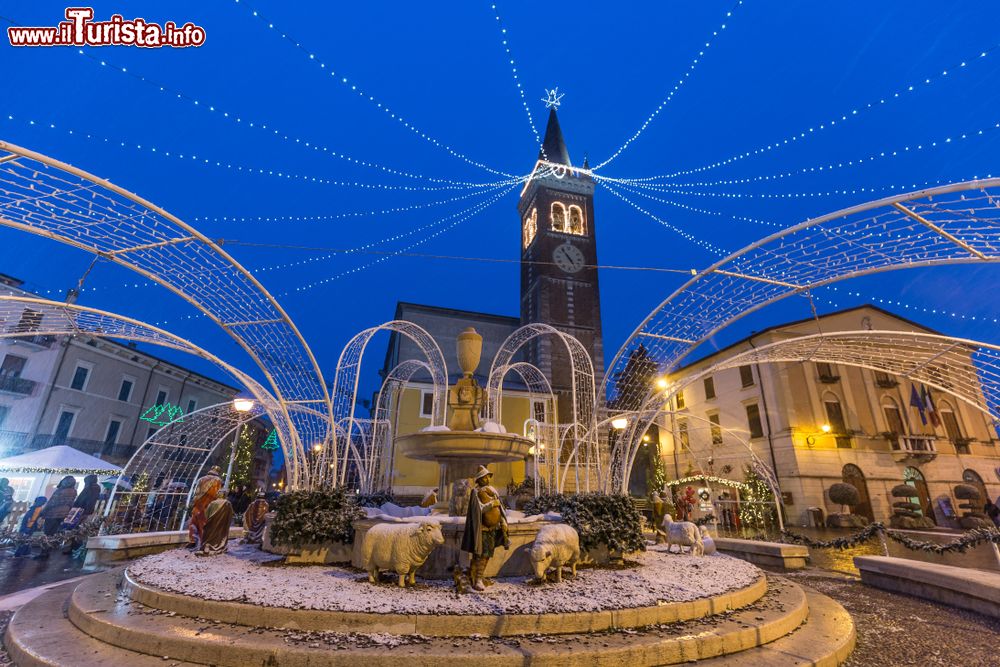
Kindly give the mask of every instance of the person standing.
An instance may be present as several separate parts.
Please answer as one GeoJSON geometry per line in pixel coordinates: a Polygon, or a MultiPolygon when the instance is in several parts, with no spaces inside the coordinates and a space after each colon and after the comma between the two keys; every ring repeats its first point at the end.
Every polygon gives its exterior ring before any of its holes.
{"type": "Polygon", "coordinates": [[[13,509],[15,504],[14,497],[14,490],[9,486],[0,489],[0,526],[10,514],[13,509]]]}
{"type": "Polygon", "coordinates": [[[510,545],[505,509],[497,491],[490,484],[493,475],[486,467],[480,466],[474,479],[476,487],[470,495],[461,549],[471,554],[469,577],[473,589],[477,591],[485,591],[484,575],[489,561],[498,545],[508,549],[510,545]]]}
{"type": "MultiPolygon", "coordinates": [[[[36,497],[32,506],[27,509],[21,519],[19,530],[19,534],[29,536],[41,527],[42,522],[41,513],[47,501],[45,495],[36,497]]],[[[14,556],[18,557],[26,555],[32,550],[29,544],[21,544],[15,551],[14,556]]]]}
{"type": "MultiPolygon", "coordinates": [[[[76,498],[72,506],[73,510],[81,510],[74,519],[74,525],[67,528],[74,528],[86,522],[93,514],[102,491],[96,474],[90,474],[85,477],[84,484],[84,488],[76,498]]],[[[81,546],[81,540],[78,538],[73,538],[64,550],[64,554],[69,554],[81,546]]]]}
{"type": "MultiPolygon", "coordinates": [[[[46,536],[51,536],[57,533],[64,520],[72,508],[77,496],[76,488],[76,479],[72,476],[65,476],[59,483],[42,510],[41,515],[43,522],[43,531],[46,536]]],[[[35,557],[41,559],[49,557],[48,548],[42,547],[41,552],[35,557]]]]}

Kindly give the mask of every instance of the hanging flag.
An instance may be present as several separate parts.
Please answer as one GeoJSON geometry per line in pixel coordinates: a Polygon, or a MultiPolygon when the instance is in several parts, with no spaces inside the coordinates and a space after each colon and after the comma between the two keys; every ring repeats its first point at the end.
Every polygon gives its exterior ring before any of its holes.
{"type": "Polygon", "coordinates": [[[938,427],[941,425],[941,421],[940,416],[934,404],[930,391],[926,386],[922,384],[921,395],[930,420],[933,426],[938,427]]]}
{"type": "Polygon", "coordinates": [[[910,406],[917,408],[922,424],[927,425],[927,418],[925,412],[925,405],[917,391],[915,385],[911,384],[911,395],[909,403],[910,406]]]}

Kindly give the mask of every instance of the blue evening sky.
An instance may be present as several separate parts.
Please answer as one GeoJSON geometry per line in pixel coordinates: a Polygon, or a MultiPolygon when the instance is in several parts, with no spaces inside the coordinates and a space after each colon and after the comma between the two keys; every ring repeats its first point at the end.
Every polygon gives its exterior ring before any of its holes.
{"type": "MultiPolygon", "coordinates": [[[[776,229],[725,217],[735,214],[785,225],[896,192],[999,173],[1000,131],[1000,5],[984,2],[799,2],[702,0],[637,3],[499,2],[503,37],[489,1],[361,2],[93,2],[99,20],[117,12],[154,21],[192,21],[206,28],[208,42],[198,49],[72,48],[16,49],[0,44],[0,137],[88,170],[150,199],[213,237],[267,245],[226,247],[274,292],[306,335],[331,381],[339,350],[356,331],[391,319],[398,299],[516,316],[518,309],[519,222],[514,191],[466,221],[459,213],[488,198],[469,189],[389,190],[316,183],[241,173],[237,165],[338,181],[437,188],[440,180],[486,183],[499,178],[422,139],[420,132],[498,171],[522,175],[531,169],[538,149],[500,38],[507,38],[534,123],[544,131],[544,88],[558,86],[564,97],[559,116],[573,161],[602,162],[626,142],[682,78],[687,82],[631,145],[600,172],[614,177],[645,177],[704,166],[805,131],[808,137],[788,147],[677,179],[681,182],[739,180],[910,149],[907,153],[851,167],[762,182],[693,186],[669,199],[723,215],[708,215],[628,195],[663,220],[717,246],[734,251],[776,229]],[[371,249],[420,253],[506,260],[491,262],[355,253],[346,255],[283,247],[355,248],[400,235],[371,249]],[[303,147],[306,141],[353,158],[428,178],[407,178],[303,147]],[[415,134],[367,99],[370,94],[419,130],[415,134]],[[789,198],[703,196],[707,193],[806,194],[789,198]],[[824,192],[870,190],[841,196],[824,192]],[[274,137],[274,129],[301,142],[274,137]]],[[[995,342],[998,299],[992,266],[885,273],[816,292],[821,312],[879,299],[905,304],[884,306],[940,331],[995,342]]],[[[602,265],[702,269],[716,257],[599,188],[595,204],[602,265]]],[[[250,369],[250,361],[189,305],[103,262],[89,276],[81,303],[158,323],[250,369]]],[[[57,299],[87,269],[91,256],[23,233],[0,229],[0,271],[25,279],[29,288],[57,299]]],[[[641,319],[685,278],[675,274],[607,269],[600,273],[608,361],[641,319]]],[[[795,297],[739,322],[711,344],[722,344],[764,326],[809,316],[808,301],[795,297]]],[[[55,25],[66,5],[46,1],[2,0],[0,17],[24,25],[55,25]]],[[[382,363],[378,348],[368,366],[382,363]]]]}

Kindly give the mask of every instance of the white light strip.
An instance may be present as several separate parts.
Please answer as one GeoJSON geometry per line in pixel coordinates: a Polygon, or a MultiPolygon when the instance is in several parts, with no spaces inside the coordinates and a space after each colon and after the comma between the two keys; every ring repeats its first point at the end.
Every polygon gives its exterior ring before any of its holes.
{"type": "MultiPolygon", "coordinates": [[[[968,315],[959,313],[941,308],[930,308],[918,306],[887,298],[864,295],[859,292],[830,285],[823,288],[831,290],[845,297],[853,297],[867,302],[901,308],[930,315],[944,316],[956,319],[970,321],[996,323],[1000,322],[1000,318],[995,317],[968,315]]],[[[828,300],[826,301],[835,307],[841,307],[836,303],[828,300]]]]}
{"type": "MultiPolygon", "coordinates": [[[[694,71],[700,59],[711,46],[712,42],[710,38],[689,65],[687,69],[659,105],[647,118],[635,133],[607,159],[593,167],[593,171],[599,169],[613,161],[623,152],[640,136],[673,98],[694,71]]],[[[736,10],[743,4],[743,0],[738,0],[731,10],[726,13],[725,17],[727,21],[736,10]]],[[[727,25],[724,21],[718,29],[712,32],[712,39],[716,38],[720,33],[726,29],[727,25]]]]}
{"type": "Polygon", "coordinates": [[[543,157],[547,159],[544,153],[543,140],[536,126],[521,83],[518,73],[518,69],[509,44],[506,27],[504,26],[496,4],[491,5],[498,28],[501,34],[501,43],[505,51],[510,66],[513,79],[520,97],[521,103],[527,116],[529,124],[538,145],[542,151],[543,157]]]}
{"type": "MultiPolygon", "coordinates": [[[[798,175],[830,172],[835,170],[866,165],[885,158],[890,158],[925,150],[953,145],[970,138],[980,137],[987,133],[1000,129],[1000,121],[981,129],[946,137],[939,140],[905,146],[892,150],[882,151],[860,158],[817,166],[807,167],[796,170],[769,175],[711,181],[691,182],[684,183],[670,182],[656,184],[671,187],[694,187],[753,183],[774,181],[798,175]]],[[[651,177],[634,179],[610,179],[618,183],[626,183],[638,185],[662,177],[651,177]]]]}
{"type": "Polygon", "coordinates": [[[877,100],[855,108],[819,125],[815,125],[785,138],[736,155],[731,156],[713,163],[690,169],[682,170],[659,176],[648,177],[647,180],[658,179],[666,179],[698,173],[728,165],[747,158],[769,152],[810,137],[825,129],[836,126],[869,110],[881,107],[908,94],[947,77],[949,72],[962,71],[968,66],[968,62],[976,62],[995,52],[1000,45],[995,45],[971,58],[962,61],[949,68],[944,69],[939,76],[926,77],[921,81],[906,86],[877,100]]]}
{"type": "Polygon", "coordinates": [[[424,186],[412,186],[337,180],[301,174],[294,174],[276,170],[230,163],[200,155],[159,149],[155,146],[111,139],[84,132],[59,127],[52,123],[44,123],[29,119],[22,120],[11,114],[0,118],[15,122],[23,122],[30,126],[54,130],[61,130],[70,135],[99,143],[137,150],[198,164],[212,166],[238,172],[341,187],[355,187],[365,189],[402,191],[427,191],[460,190],[479,188],[485,189],[512,184],[524,183],[528,176],[518,177],[491,183],[476,183],[452,181],[450,185],[424,186]]]}
{"type": "Polygon", "coordinates": [[[513,179],[513,175],[492,168],[480,162],[471,159],[421,130],[370,94],[364,91],[346,77],[338,74],[330,68],[313,52],[297,41],[287,33],[276,27],[274,23],[262,15],[245,1],[233,0],[236,4],[244,6],[253,16],[262,22],[269,30],[276,31],[282,39],[293,45],[335,82],[342,85],[358,95],[362,99],[374,105],[393,120],[397,121],[404,127],[431,144],[445,151],[454,157],[491,173],[513,179]]]}
{"type": "Polygon", "coordinates": [[[722,256],[729,256],[730,252],[703,240],[699,239],[691,234],[669,223],[635,203],[618,192],[615,189],[603,182],[597,182],[613,194],[627,203],[640,212],[689,241],[715,254],[722,256]]]}
{"type": "MultiPolygon", "coordinates": [[[[887,192],[893,192],[904,193],[936,185],[954,182],[955,178],[949,178],[906,184],[836,189],[808,192],[764,193],[720,192],[711,192],[690,190],[674,189],[665,184],[631,183],[631,186],[670,194],[732,199],[793,199],[863,194],[868,195],[887,192]]],[[[979,175],[971,178],[961,180],[979,180],[979,175]]]]}

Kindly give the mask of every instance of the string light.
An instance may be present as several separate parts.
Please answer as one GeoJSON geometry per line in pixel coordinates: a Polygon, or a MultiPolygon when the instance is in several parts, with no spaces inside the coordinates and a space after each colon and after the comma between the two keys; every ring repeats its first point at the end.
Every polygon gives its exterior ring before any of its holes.
{"type": "Polygon", "coordinates": [[[498,202],[506,195],[515,190],[517,186],[508,188],[484,202],[478,204],[463,215],[446,226],[439,229],[429,236],[422,238],[391,254],[385,255],[373,261],[342,272],[330,277],[309,283],[281,293],[277,296],[286,296],[290,294],[303,292],[332,282],[344,277],[358,273],[389,260],[424,244],[470,219],[482,211],[498,202]]]}
{"type": "Polygon", "coordinates": [[[736,215],[694,207],[678,202],[661,198],[640,190],[629,187],[621,182],[614,179],[609,179],[594,174],[595,178],[599,180],[606,180],[614,182],[625,191],[642,196],[650,200],[666,204],[690,211],[706,215],[721,217],[727,217],[737,221],[748,222],[761,225],[781,228],[784,226],[779,223],[747,216],[736,215]]]}
{"type": "Polygon", "coordinates": [[[349,218],[355,218],[385,215],[444,205],[482,195],[484,191],[478,190],[471,193],[437,201],[390,208],[380,210],[356,211],[337,214],[302,216],[203,216],[190,218],[195,222],[230,223],[244,223],[261,222],[268,223],[311,222],[330,221],[349,218]]]}
{"type": "MultiPolygon", "coordinates": [[[[944,147],[967,139],[982,136],[986,133],[1000,129],[1000,122],[995,122],[993,125],[973,131],[924,143],[904,146],[895,150],[878,152],[865,157],[818,166],[806,167],[796,170],[769,175],[708,181],[681,183],[674,182],[657,184],[672,187],[692,187],[743,184],[778,180],[798,175],[828,172],[840,169],[865,165],[881,159],[895,157],[908,153],[922,151],[926,149],[944,147]]],[[[610,179],[620,183],[628,183],[638,185],[660,177],[650,177],[635,179],[610,179]]]]}
{"type": "MultiPolygon", "coordinates": [[[[824,191],[804,192],[765,193],[723,192],[708,192],[691,190],[675,189],[667,185],[644,184],[632,183],[633,186],[665,193],[707,197],[738,199],[791,199],[862,194],[872,194],[884,192],[906,192],[940,184],[954,182],[954,179],[937,179],[918,183],[895,185],[864,187],[849,189],[833,189],[824,191]]],[[[979,176],[974,176],[971,180],[977,180],[979,176]]]]}
{"type": "Polygon", "coordinates": [[[660,176],[649,177],[649,180],[670,178],[698,173],[728,165],[747,158],[769,152],[800,141],[816,134],[820,131],[836,126],[869,110],[881,107],[915,91],[919,88],[928,86],[948,76],[950,72],[965,70],[969,62],[981,61],[994,52],[1000,45],[997,44],[973,57],[967,58],[944,70],[937,76],[926,77],[922,80],[908,85],[877,100],[855,108],[829,120],[769,144],[705,165],[660,176]]]}
{"type": "MultiPolygon", "coordinates": [[[[333,258],[340,255],[359,253],[372,248],[406,238],[441,225],[448,221],[467,214],[481,206],[483,202],[476,203],[476,205],[419,227],[358,246],[330,253],[320,256],[283,264],[254,268],[253,272],[259,273],[305,265],[333,258]]],[[[510,189],[504,189],[502,194],[506,194],[510,189]]],[[[482,193],[475,193],[481,196],[482,193]]]]}
{"type": "Polygon", "coordinates": [[[669,223],[635,203],[604,182],[598,180],[598,183],[613,194],[627,203],[640,212],[689,241],[706,249],[715,254],[722,256],[727,256],[731,253],[723,249],[708,242],[704,241],[677,227],[669,223]]]}
{"type": "MultiPolygon", "coordinates": [[[[84,132],[58,127],[53,123],[45,123],[25,118],[26,125],[53,130],[62,130],[71,136],[80,137],[96,142],[130,149],[203,165],[226,169],[237,172],[326,185],[367,189],[403,191],[429,191],[458,190],[474,188],[488,188],[521,183],[528,179],[527,175],[490,183],[478,183],[451,181],[446,184],[433,186],[417,185],[412,186],[337,180],[303,174],[296,174],[283,171],[230,163],[200,155],[160,149],[147,144],[133,143],[123,140],[115,140],[84,132]]],[[[20,120],[13,115],[8,113],[6,120],[16,122],[20,120]]]]}
{"type": "Polygon", "coordinates": [[[527,116],[530,127],[541,150],[544,159],[548,159],[545,153],[542,138],[536,126],[519,77],[516,63],[509,45],[507,34],[507,30],[502,21],[496,3],[491,5],[498,28],[501,34],[501,43],[505,51],[508,60],[515,85],[519,94],[522,105],[527,116]]]}
{"type": "MultiPolygon", "coordinates": [[[[98,65],[126,75],[157,90],[175,99],[190,103],[197,108],[224,118],[242,127],[259,129],[268,136],[282,139],[354,164],[380,170],[384,172],[410,178],[427,180],[433,182],[450,182],[446,179],[441,179],[421,174],[417,174],[397,169],[369,161],[352,157],[329,148],[291,135],[263,122],[247,120],[245,115],[223,110],[219,105],[196,98],[128,68],[94,56],[82,49],[78,49],[76,53],[85,57],[98,65]]],[[[4,19],[14,25],[19,25],[8,19],[4,19]]]]}
{"type": "Polygon", "coordinates": [[[322,59],[288,34],[276,27],[274,23],[244,1],[234,0],[235,4],[245,6],[253,17],[257,19],[271,31],[277,31],[281,38],[294,46],[305,55],[309,61],[320,68],[325,74],[329,74],[329,80],[341,85],[355,93],[362,99],[369,103],[374,105],[391,119],[396,121],[416,135],[435,146],[445,151],[452,156],[469,164],[485,170],[491,173],[509,178],[517,178],[513,175],[492,168],[480,162],[473,160],[437,139],[427,134],[371,94],[366,92],[351,80],[328,67],[322,59]]]}
{"type": "MultiPolygon", "coordinates": [[[[596,171],[614,160],[632,144],[646,129],[678,92],[693,72],[701,59],[712,44],[711,38],[704,45],[689,65],[687,69],[674,85],[665,98],[659,105],[646,119],[636,132],[608,158],[592,169],[596,171]]],[[[727,21],[739,7],[743,4],[743,0],[738,0],[734,6],[725,15],[727,21]]],[[[724,21],[718,29],[712,32],[712,40],[728,27],[724,21]]]]}
{"type": "MultiPolygon", "coordinates": [[[[876,303],[918,312],[929,315],[945,316],[956,319],[979,322],[998,323],[1000,318],[994,317],[969,315],[958,313],[942,308],[931,308],[910,304],[894,299],[864,295],[857,291],[846,289],[842,290],[836,286],[829,285],[824,287],[844,296],[860,299],[869,303],[876,303]]],[[[835,307],[839,307],[837,303],[830,301],[826,301],[835,307]]]]}

